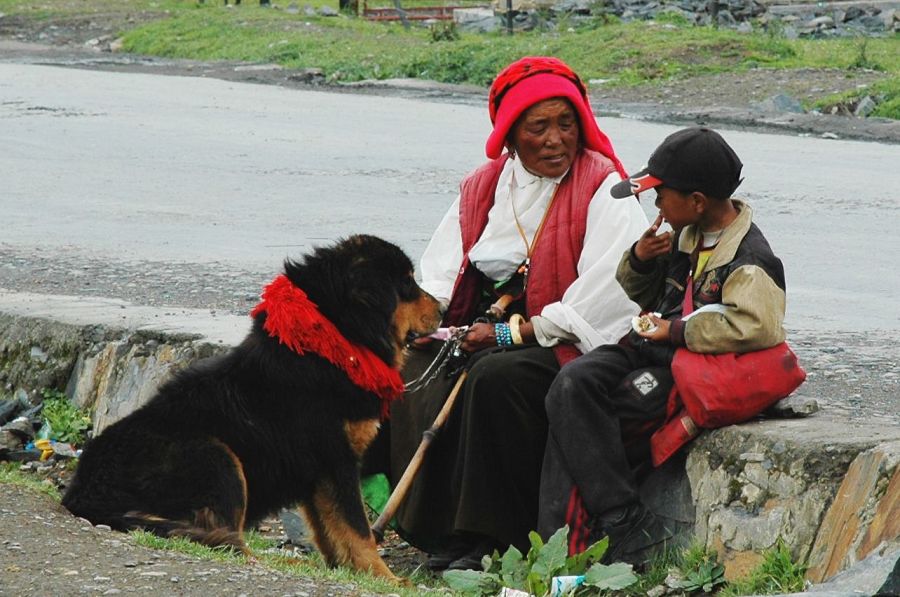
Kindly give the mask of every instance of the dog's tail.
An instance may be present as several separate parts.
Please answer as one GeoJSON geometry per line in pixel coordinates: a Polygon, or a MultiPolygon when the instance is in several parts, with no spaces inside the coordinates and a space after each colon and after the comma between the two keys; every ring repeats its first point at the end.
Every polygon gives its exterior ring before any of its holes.
{"type": "Polygon", "coordinates": [[[209,508],[203,508],[195,512],[194,521],[180,520],[175,520],[141,512],[133,511],[124,514],[121,519],[125,526],[131,529],[142,529],[164,538],[184,537],[201,544],[211,547],[231,547],[249,555],[249,550],[243,540],[242,533],[226,524],[209,508]]]}

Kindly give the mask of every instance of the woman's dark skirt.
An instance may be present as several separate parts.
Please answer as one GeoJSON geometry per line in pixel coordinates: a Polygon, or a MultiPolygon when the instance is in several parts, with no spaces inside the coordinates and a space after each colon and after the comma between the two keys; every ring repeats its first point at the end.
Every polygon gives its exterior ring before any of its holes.
{"type": "MultiPolygon", "coordinates": [[[[547,432],[544,397],[559,369],[553,350],[538,346],[515,347],[484,350],[470,359],[468,375],[450,415],[428,450],[422,467],[396,517],[400,534],[413,545],[430,552],[442,550],[454,534],[473,533],[489,536],[501,545],[515,545],[524,551],[528,546],[528,532],[536,529],[540,477],[547,432]]],[[[390,421],[369,456],[368,470],[388,468],[392,484],[399,480],[421,441],[423,432],[430,427],[454,385],[456,379],[441,372],[440,377],[418,392],[408,394],[392,404],[390,421]],[[389,435],[389,448],[384,443],[389,435]]],[[[426,349],[413,351],[404,370],[406,380],[414,379],[430,364],[441,345],[436,342],[426,349]]]]}

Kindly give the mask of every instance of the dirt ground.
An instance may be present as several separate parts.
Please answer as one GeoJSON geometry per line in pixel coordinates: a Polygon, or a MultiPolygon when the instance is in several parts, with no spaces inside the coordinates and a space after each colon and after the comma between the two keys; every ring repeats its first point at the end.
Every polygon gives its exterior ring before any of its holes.
{"type": "MultiPolygon", "coordinates": [[[[82,519],[74,517],[52,498],[31,488],[0,483],[0,596],[39,595],[112,595],[116,594],[205,595],[358,596],[373,594],[351,583],[331,582],[289,575],[271,569],[259,563],[229,563],[200,559],[175,552],[155,550],[138,545],[130,535],[94,526],[82,519]]],[[[428,574],[421,565],[425,556],[389,532],[380,549],[386,562],[396,573],[408,577],[418,570],[417,579],[428,574]]],[[[291,543],[279,519],[274,517],[260,524],[255,530],[278,545],[271,550],[289,557],[303,557],[307,550],[291,543]]],[[[63,491],[72,474],[63,460],[55,464],[31,468],[26,474],[63,491]]],[[[443,594],[442,590],[429,589],[421,584],[416,593],[443,594]]]]}

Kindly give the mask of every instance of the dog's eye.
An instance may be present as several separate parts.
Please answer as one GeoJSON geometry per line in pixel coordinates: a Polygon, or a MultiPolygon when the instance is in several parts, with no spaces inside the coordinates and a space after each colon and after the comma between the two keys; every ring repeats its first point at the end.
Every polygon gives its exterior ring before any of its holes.
{"type": "Polygon", "coordinates": [[[402,300],[411,301],[417,298],[418,294],[418,287],[414,279],[410,277],[405,277],[398,283],[397,290],[398,294],[402,300]]]}

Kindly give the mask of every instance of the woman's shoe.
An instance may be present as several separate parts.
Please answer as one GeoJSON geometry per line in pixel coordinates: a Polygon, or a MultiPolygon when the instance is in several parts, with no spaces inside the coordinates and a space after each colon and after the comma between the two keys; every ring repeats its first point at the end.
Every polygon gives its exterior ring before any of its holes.
{"type": "Polygon", "coordinates": [[[433,553],[429,553],[426,562],[426,567],[433,571],[441,571],[447,569],[450,564],[472,550],[472,543],[456,536],[447,546],[445,549],[433,553]]]}
{"type": "Polygon", "coordinates": [[[468,551],[449,563],[447,570],[482,570],[482,560],[485,555],[491,555],[498,546],[497,542],[487,536],[483,536],[472,545],[468,551]]]}

